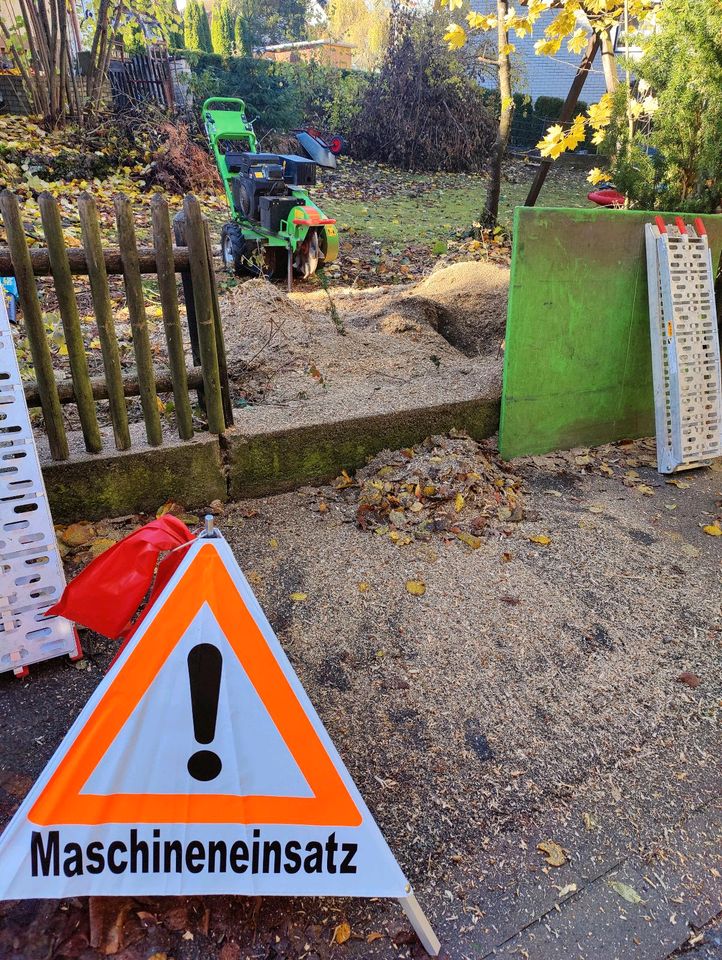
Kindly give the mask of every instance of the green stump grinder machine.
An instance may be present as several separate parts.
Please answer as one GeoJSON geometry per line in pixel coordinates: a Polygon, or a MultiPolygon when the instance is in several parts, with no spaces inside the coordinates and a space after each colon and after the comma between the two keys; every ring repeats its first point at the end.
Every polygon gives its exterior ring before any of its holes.
{"type": "Polygon", "coordinates": [[[214,97],[205,101],[202,112],[203,121],[222,180],[233,219],[223,226],[221,234],[222,255],[225,265],[239,275],[278,277],[286,276],[290,290],[293,276],[306,279],[338,256],[339,239],[335,220],[327,216],[310,198],[307,188],[316,184],[316,167],[336,168],[336,156],[343,147],[343,141],[336,136],[328,145],[315,130],[294,131],[301,148],[309,153],[307,157],[259,152],[252,124],[246,118],[244,101],[237,98],[214,97]]]}

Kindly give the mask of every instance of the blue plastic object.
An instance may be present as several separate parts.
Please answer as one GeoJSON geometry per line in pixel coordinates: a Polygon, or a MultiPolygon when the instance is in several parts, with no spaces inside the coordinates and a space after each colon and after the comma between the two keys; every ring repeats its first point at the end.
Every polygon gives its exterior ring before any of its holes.
{"type": "Polygon", "coordinates": [[[16,279],[12,277],[4,277],[0,279],[0,286],[6,295],[8,316],[11,323],[17,323],[17,303],[19,295],[16,279]]]}

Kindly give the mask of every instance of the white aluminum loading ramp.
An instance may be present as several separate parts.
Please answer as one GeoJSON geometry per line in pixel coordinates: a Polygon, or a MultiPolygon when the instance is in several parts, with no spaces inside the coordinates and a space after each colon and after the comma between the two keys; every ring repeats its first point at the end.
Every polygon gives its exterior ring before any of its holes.
{"type": "Polygon", "coordinates": [[[60,617],[46,618],[45,610],[59,599],[65,587],[65,580],[18,366],[4,296],[0,290],[0,673],[12,670],[19,676],[27,675],[29,665],[65,654],[76,660],[83,656],[73,623],[60,617]]]}
{"type": "Polygon", "coordinates": [[[701,219],[697,218],[693,228],[677,216],[674,224],[667,225],[660,216],[645,227],[648,276],[649,306],[655,406],[658,470],[664,474],[707,465],[713,459],[722,455],[722,386],[720,374],[720,355],[714,285],[715,275],[707,236],[701,219]]]}

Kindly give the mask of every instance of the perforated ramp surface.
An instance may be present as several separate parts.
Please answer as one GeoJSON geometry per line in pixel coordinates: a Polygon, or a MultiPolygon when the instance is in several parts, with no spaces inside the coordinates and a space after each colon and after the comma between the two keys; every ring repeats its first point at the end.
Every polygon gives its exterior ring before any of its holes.
{"type": "Polygon", "coordinates": [[[707,236],[690,226],[665,225],[659,217],[659,225],[648,224],[645,229],[647,252],[649,302],[658,463],[661,472],[668,473],[705,465],[722,454],[722,385],[720,381],[720,354],[714,290],[715,276],[707,236]]]}
{"type": "Polygon", "coordinates": [[[0,672],[11,671],[23,674],[29,665],[63,654],[78,655],[80,651],[76,633],[72,624],[62,618],[45,618],[45,612],[62,594],[65,581],[28,412],[4,299],[0,294],[0,672]]]}

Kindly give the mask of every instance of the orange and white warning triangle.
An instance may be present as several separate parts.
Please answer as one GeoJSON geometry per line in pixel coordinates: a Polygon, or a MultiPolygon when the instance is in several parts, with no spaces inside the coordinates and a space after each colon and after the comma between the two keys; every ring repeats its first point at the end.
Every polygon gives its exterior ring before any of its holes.
{"type": "Polygon", "coordinates": [[[157,601],[87,704],[0,839],[0,899],[102,895],[188,895],[192,894],[335,895],[399,898],[428,951],[436,955],[439,945],[401,870],[327,734],[224,539],[218,534],[196,539],[157,601]]]}

